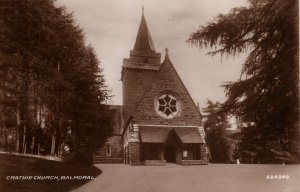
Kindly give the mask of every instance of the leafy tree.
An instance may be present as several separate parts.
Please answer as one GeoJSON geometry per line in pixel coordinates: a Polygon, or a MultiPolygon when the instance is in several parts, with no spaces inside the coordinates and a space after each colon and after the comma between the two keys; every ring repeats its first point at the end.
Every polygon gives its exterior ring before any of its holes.
{"type": "Polygon", "coordinates": [[[206,119],[204,123],[204,127],[206,134],[206,142],[208,146],[210,153],[211,158],[211,162],[218,163],[228,163],[230,160],[229,154],[230,146],[225,132],[229,125],[226,115],[220,112],[220,110],[221,104],[217,102],[213,103],[212,101],[208,100],[207,103],[207,107],[203,109],[203,110],[206,115],[206,119]]]}
{"type": "Polygon", "coordinates": [[[229,82],[224,85],[226,91],[227,99],[222,108],[228,112],[236,114],[241,122],[250,123],[252,124],[251,134],[245,134],[249,131],[243,130],[245,138],[249,143],[258,145],[255,149],[251,149],[252,153],[262,154],[260,162],[270,162],[276,160],[278,154],[289,153],[299,156],[299,86],[299,65],[298,18],[298,1],[294,0],[248,0],[249,5],[246,7],[233,8],[230,13],[218,15],[215,20],[202,27],[197,31],[192,34],[188,41],[189,42],[200,47],[208,47],[216,49],[208,54],[212,55],[219,54],[227,54],[234,55],[245,52],[249,55],[243,65],[240,77],[237,82],[229,82]]]}
{"type": "MultiPolygon", "coordinates": [[[[83,32],[75,23],[71,14],[67,13],[64,7],[54,7],[54,0],[23,0],[21,1],[7,1],[1,9],[0,25],[1,31],[0,37],[1,71],[3,73],[8,70],[13,74],[14,80],[12,84],[6,83],[6,88],[2,85],[0,93],[10,89],[14,99],[13,108],[17,125],[20,143],[20,152],[36,152],[41,140],[41,131],[46,137],[51,135],[51,139],[43,138],[44,141],[51,141],[51,143],[43,143],[53,156],[58,154],[69,130],[79,145],[87,152],[91,154],[87,149],[92,149],[91,144],[101,143],[110,132],[109,126],[110,112],[104,104],[109,98],[109,93],[105,85],[105,81],[95,53],[91,47],[85,45],[83,32]],[[41,124],[45,124],[44,129],[41,124]],[[88,147],[86,143],[91,143],[88,147]],[[17,117],[21,120],[17,121],[17,117]]],[[[1,108],[8,108],[5,103],[1,108]]],[[[77,146],[72,148],[76,153],[77,146]]],[[[9,81],[2,78],[3,82],[9,81]]]]}

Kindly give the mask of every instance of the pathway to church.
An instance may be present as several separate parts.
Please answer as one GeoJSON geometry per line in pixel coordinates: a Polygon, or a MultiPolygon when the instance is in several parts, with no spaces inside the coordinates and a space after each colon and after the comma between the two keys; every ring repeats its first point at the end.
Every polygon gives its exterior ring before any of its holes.
{"type": "Polygon", "coordinates": [[[98,164],[97,167],[101,169],[103,173],[92,181],[73,191],[82,192],[94,192],[98,191],[105,192],[251,192],[255,191],[266,192],[288,192],[299,191],[299,185],[295,182],[300,181],[300,165],[246,165],[242,164],[238,165],[232,164],[214,164],[199,166],[182,166],[173,164],[169,164],[165,166],[133,166],[118,164],[114,165],[110,164],[98,164]],[[290,179],[271,179],[271,176],[275,177],[275,175],[288,175],[290,179]]]}

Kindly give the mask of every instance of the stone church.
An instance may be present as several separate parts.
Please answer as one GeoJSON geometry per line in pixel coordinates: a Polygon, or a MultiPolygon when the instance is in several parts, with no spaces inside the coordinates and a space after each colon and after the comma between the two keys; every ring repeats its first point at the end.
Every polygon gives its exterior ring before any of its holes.
{"type": "Polygon", "coordinates": [[[123,106],[109,106],[114,114],[114,131],[111,137],[107,139],[105,145],[98,150],[93,157],[95,163],[123,163],[133,165],[164,165],[169,162],[183,165],[198,164],[208,164],[207,151],[208,151],[204,140],[205,134],[202,125],[202,117],[198,108],[195,104],[175,69],[168,54],[167,48],[164,60],[161,64],[161,54],[156,51],[143,13],[141,20],[133,50],[130,51],[130,57],[123,60],[121,76],[123,91],[123,106]]]}

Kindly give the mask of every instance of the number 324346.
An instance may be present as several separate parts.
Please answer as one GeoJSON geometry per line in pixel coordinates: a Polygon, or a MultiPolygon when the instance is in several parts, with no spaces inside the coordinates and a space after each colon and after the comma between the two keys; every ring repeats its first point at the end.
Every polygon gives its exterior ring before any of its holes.
{"type": "Polygon", "coordinates": [[[290,176],[288,175],[278,175],[274,174],[276,175],[266,175],[266,179],[271,180],[289,180],[290,178],[290,176]]]}

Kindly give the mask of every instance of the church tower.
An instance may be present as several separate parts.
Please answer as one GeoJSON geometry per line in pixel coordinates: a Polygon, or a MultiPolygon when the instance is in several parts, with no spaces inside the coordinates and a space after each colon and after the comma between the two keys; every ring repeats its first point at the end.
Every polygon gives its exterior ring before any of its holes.
{"type": "Polygon", "coordinates": [[[143,12],[135,43],[133,50],[130,51],[130,58],[126,58],[123,60],[122,73],[121,77],[123,90],[123,108],[124,122],[126,122],[134,110],[138,101],[139,101],[149,85],[150,85],[154,77],[155,71],[156,73],[160,66],[161,54],[156,52],[154,44],[151,36],[143,12]]]}

